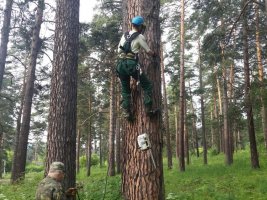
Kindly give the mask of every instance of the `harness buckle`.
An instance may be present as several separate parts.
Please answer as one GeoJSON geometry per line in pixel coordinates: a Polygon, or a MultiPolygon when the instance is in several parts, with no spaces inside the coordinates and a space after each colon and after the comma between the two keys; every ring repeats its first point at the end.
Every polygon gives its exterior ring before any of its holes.
{"type": "Polygon", "coordinates": [[[136,66],[136,70],[140,70],[140,65],[139,62],[136,66]]]}

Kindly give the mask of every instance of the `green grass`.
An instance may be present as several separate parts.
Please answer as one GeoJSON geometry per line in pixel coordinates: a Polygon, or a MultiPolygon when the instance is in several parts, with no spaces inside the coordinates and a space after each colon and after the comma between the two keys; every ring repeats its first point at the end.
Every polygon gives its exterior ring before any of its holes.
{"type": "Polygon", "coordinates": [[[250,165],[249,153],[246,151],[238,152],[234,157],[234,164],[230,166],[224,166],[224,155],[220,155],[209,157],[208,161],[208,165],[203,165],[203,161],[202,158],[197,159],[196,157],[191,158],[191,164],[187,166],[185,172],[181,173],[178,168],[164,171],[165,187],[166,199],[179,200],[246,200],[250,199],[257,200],[267,200],[267,156],[264,154],[265,160],[261,160],[261,169],[253,170],[250,165]]]}
{"type": "MultiPolygon", "coordinates": [[[[167,200],[247,200],[251,199],[256,200],[267,200],[267,157],[266,153],[261,153],[260,160],[261,168],[256,170],[251,169],[249,153],[248,151],[240,151],[234,155],[234,164],[230,166],[224,166],[224,155],[208,156],[208,165],[203,165],[203,159],[202,158],[191,157],[190,165],[186,167],[186,172],[180,172],[176,161],[174,158],[175,167],[171,170],[166,169],[166,161],[164,158],[164,173],[165,195],[167,200]]],[[[9,185],[9,176],[6,176],[4,179],[0,180],[0,200],[33,200],[38,182],[42,179],[43,173],[33,172],[26,174],[26,179],[18,185],[9,185]]],[[[79,186],[83,186],[79,190],[80,199],[89,200],[99,200],[103,199],[105,188],[107,168],[101,168],[94,166],[91,170],[91,176],[86,178],[85,171],[83,168],[77,176],[77,181],[79,186]]],[[[107,177],[107,185],[105,195],[105,200],[122,200],[120,192],[120,186],[121,182],[119,174],[116,177],[107,177]]]]}
{"type": "Polygon", "coordinates": [[[34,200],[35,198],[35,191],[37,186],[39,182],[42,178],[43,177],[43,173],[40,173],[32,172],[27,174],[26,173],[26,178],[18,184],[11,185],[10,182],[10,175],[9,175],[3,178],[5,179],[0,179],[0,200],[34,200]]]}
{"type": "Polygon", "coordinates": [[[106,200],[120,200],[121,198],[120,188],[121,180],[120,175],[117,175],[113,177],[108,177],[106,176],[107,172],[107,168],[106,167],[100,168],[95,166],[91,168],[91,176],[90,176],[86,178],[86,174],[84,169],[80,171],[80,172],[77,176],[77,184],[83,186],[83,187],[79,192],[80,199],[89,200],[99,200],[103,199],[104,195],[106,200]]]}

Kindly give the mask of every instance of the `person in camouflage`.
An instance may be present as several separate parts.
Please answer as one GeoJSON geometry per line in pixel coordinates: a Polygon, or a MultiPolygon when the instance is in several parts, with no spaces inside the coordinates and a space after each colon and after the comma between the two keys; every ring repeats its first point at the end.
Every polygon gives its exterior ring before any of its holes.
{"type": "Polygon", "coordinates": [[[69,188],[65,193],[62,186],[62,179],[63,181],[65,175],[64,170],[64,164],[61,162],[53,162],[50,166],[49,172],[46,178],[43,179],[39,184],[36,193],[36,200],[64,200],[68,197],[70,196],[74,196],[75,197],[77,189],[73,188],[69,188]]]}

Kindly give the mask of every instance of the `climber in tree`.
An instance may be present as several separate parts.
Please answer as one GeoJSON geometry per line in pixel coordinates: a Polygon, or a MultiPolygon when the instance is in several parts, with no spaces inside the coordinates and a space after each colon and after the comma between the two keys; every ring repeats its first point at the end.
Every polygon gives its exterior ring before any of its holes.
{"type": "Polygon", "coordinates": [[[144,20],[142,16],[137,16],[132,19],[132,29],[130,32],[126,32],[121,38],[118,48],[118,52],[119,56],[117,65],[116,69],[121,83],[122,89],[121,94],[122,92],[122,105],[123,113],[127,119],[132,120],[131,103],[131,96],[130,81],[130,77],[133,77],[136,81],[140,81],[140,84],[144,92],[144,101],[146,113],[150,115],[153,113],[152,106],[152,84],[144,73],[140,72],[140,66],[138,62],[138,53],[141,47],[146,51],[146,53],[152,56],[155,56],[155,53],[149,48],[145,38],[142,34],[143,34],[145,30],[144,20]]]}

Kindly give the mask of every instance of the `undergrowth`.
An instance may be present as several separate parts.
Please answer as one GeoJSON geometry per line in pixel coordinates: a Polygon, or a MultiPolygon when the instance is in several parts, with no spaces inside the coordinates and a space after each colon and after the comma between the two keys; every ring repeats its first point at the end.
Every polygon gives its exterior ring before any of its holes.
{"type": "MultiPolygon", "coordinates": [[[[202,157],[198,158],[194,157],[190,157],[190,164],[186,166],[186,172],[179,172],[178,164],[174,158],[173,162],[175,164],[172,170],[168,170],[166,166],[166,161],[164,158],[164,176],[165,194],[166,200],[242,200],[246,199],[267,200],[267,158],[266,153],[261,153],[260,160],[261,169],[252,169],[250,163],[250,156],[248,151],[240,151],[234,155],[234,163],[230,166],[224,165],[224,155],[221,154],[217,155],[210,154],[208,158],[208,164],[204,166],[202,157]]],[[[120,175],[112,177],[107,177],[107,167],[100,168],[94,165],[91,170],[91,175],[87,178],[85,169],[81,169],[77,177],[77,183],[79,187],[79,198],[82,200],[111,200],[122,200],[120,191],[121,187],[121,182],[120,175]]],[[[5,176],[4,179],[0,179],[0,200],[34,200],[36,187],[43,176],[43,172],[28,172],[26,176],[25,180],[18,184],[12,185],[9,183],[10,175],[5,176]]]]}

